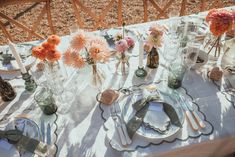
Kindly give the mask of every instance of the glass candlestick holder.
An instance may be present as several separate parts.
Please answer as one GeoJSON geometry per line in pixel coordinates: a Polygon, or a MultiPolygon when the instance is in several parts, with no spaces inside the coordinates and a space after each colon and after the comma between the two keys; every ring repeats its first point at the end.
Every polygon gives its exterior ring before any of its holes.
{"type": "Polygon", "coordinates": [[[137,67],[139,68],[135,71],[135,75],[138,77],[141,77],[142,78],[146,76],[147,76],[147,71],[142,67],[143,68],[137,67]]]}
{"type": "Polygon", "coordinates": [[[23,80],[25,80],[25,88],[27,91],[34,92],[37,87],[37,85],[34,80],[28,72],[26,73],[21,73],[22,75],[23,80]]]}

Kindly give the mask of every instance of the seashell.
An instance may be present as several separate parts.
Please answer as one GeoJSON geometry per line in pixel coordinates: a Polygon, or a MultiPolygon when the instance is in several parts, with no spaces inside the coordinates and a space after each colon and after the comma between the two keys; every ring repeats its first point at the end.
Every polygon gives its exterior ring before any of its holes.
{"type": "Polygon", "coordinates": [[[118,98],[119,94],[118,92],[111,89],[109,89],[105,90],[105,91],[101,93],[100,100],[99,100],[101,103],[106,105],[110,105],[118,98]]]}
{"type": "Polygon", "coordinates": [[[216,81],[222,80],[221,79],[223,74],[222,69],[221,71],[219,67],[216,67],[212,68],[209,72],[209,73],[208,77],[213,80],[216,81]]]}

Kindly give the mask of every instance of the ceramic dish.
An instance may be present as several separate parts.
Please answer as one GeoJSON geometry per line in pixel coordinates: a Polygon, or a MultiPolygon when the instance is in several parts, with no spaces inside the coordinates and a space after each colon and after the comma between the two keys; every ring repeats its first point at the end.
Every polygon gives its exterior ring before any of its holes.
{"type": "Polygon", "coordinates": [[[205,51],[201,50],[200,49],[198,55],[197,60],[194,66],[192,66],[193,69],[197,69],[206,64],[208,60],[208,55],[205,51]]]}

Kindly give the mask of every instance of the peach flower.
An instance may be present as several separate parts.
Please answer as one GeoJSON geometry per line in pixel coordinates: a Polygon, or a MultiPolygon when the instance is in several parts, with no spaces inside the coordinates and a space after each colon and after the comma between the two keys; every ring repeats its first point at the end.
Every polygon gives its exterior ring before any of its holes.
{"type": "Polygon", "coordinates": [[[83,68],[85,65],[85,60],[81,57],[83,56],[78,55],[80,54],[76,52],[72,52],[71,55],[72,59],[73,57],[73,62],[72,66],[75,68],[83,68]]]}
{"type": "Polygon", "coordinates": [[[163,31],[164,33],[165,29],[164,27],[157,24],[153,24],[149,29],[151,35],[156,36],[163,36],[163,31]]]}
{"type": "Polygon", "coordinates": [[[109,50],[108,50],[106,45],[96,44],[98,43],[94,43],[90,46],[89,51],[90,52],[88,52],[90,56],[95,62],[100,61],[100,62],[104,62],[108,61],[109,57],[109,50]]]}
{"type": "Polygon", "coordinates": [[[144,50],[148,53],[152,50],[153,46],[154,45],[152,45],[147,42],[145,42],[144,45],[144,50]]]}
{"type": "Polygon", "coordinates": [[[71,52],[72,54],[71,49],[67,49],[65,53],[63,55],[63,60],[64,64],[68,65],[72,65],[73,59],[71,54],[71,52]]]}
{"type": "Polygon", "coordinates": [[[147,37],[147,40],[148,44],[149,44],[156,47],[161,47],[162,45],[162,36],[158,36],[150,35],[147,37]]]}
{"type": "Polygon", "coordinates": [[[87,38],[84,31],[81,30],[77,32],[70,42],[71,47],[75,49],[80,50],[85,47],[85,46],[87,42],[87,38]]]}
{"type": "Polygon", "coordinates": [[[108,49],[108,44],[106,40],[104,39],[106,38],[100,37],[93,37],[91,38],[90,39],[90,45],[94,44],[98,44],[102,46],[103,48],[108,49]]]}

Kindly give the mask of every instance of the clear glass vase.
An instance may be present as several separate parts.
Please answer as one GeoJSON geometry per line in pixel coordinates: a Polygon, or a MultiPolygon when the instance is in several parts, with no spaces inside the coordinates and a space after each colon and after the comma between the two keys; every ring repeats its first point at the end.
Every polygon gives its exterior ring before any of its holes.
{"type": "Polygon", "coordinates": [[[59,62],[45,62],[45,67],[44,74],[46,78],[47,82],[47,84],[48,88],[52,90],[53,94],[58,95],[62,94],[64,90],[63,83],[64,79],[65,81],[63,74],[61,70],[61,66],[60,66],[59,62]]]}
{"type": "Polygon", "coordinates": [[[129,71],[129,65],[130,67],[129,63],[129,59],[130,57],[127,53],[123,52],[125,53],[118,53],[116,56],[117,60],[116,67],[116,73],[122,75],[128,75],[129,71]]]}
{"type": "Polygon", "coordinates": [[[57,105],[58,103],[58,113],[64,114],[68,113],[74,99],[74,93],[70,91],[65,88],[66,77],[64,74],[62,65],[59,64],[59,62],[46,62],[45,65],[44,75],[45,75],[47,81],[46,85],[52,92],[55,98],[56,102],[57,105]]]}

